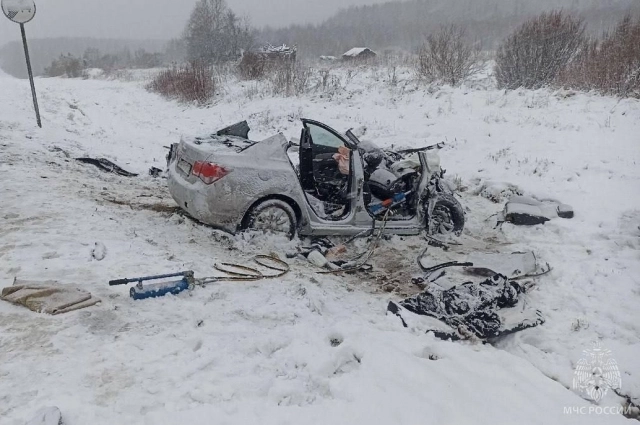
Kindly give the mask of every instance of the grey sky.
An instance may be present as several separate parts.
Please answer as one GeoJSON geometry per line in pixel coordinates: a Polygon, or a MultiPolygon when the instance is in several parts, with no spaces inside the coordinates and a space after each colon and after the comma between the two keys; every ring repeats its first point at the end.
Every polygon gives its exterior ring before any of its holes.
{"type": "MultiPolygon", "coordinates": [[[[179,35],[196,0],[36,0],[37,14],[34,20],[27,25],[28,36],[34,38],[68,36],[109,38],[166,39],[179,35]]],[[[261,26],[271,23],[275,26],[285,25],[296,22],[303,23],[318,22],[336,12],[339,8],[351,5],[380,3],[387,0],[227,0],[229,5],[239,14],[249,16],[254,25],[261,26]]],[[[19,38],[19,26],[6,19],[0,12],[0,44],[19,38]]]]}

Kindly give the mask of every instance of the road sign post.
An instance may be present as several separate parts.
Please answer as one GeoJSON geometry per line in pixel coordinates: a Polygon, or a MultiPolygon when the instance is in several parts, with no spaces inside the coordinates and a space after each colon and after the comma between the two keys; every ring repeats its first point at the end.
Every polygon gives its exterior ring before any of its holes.
{"type": "Polygon", "coordinates": [[[25,54],[28,74],[30,82],[37,123],[40,128],[42,127],[39,109],[32,70],[25,29],[24,25],[33,19],[36,12],[36,6],[34,0],[1,0],[1,7],[3,12],[8,19],[20,25],[22,38],[25,54]]]}

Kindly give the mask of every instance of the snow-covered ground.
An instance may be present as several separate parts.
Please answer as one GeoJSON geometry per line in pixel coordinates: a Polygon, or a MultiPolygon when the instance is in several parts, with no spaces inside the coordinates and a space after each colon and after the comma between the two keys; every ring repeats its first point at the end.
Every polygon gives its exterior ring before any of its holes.
{"type": "MultiPolygon", "coordinates": [[[[385,70],[340,77],[346,88],[331,94],[317,92],[294,98],[270,97],[259,83],[226,81],[214,106],[201,109],[169,102],[144,90],[143,82],[37,79],[44,129],[35,127],[28,83],[0,75],[0,286],[10,285],[14,277],[77,284],[102,299],[101,305],[60,316],[44,316],[0,302],[0,424],[21,424],[41,406],[56,405],[62,410],[66,425],[105,424],[321,424],[622,423],[627,420],[619,414],[575,414],[575,408],[594,406],[570,390],[575,364],[594,339],[613,351],[622,375],[622,393],[640,402],[640,162],[640,102],[545,90],[508,92],[474,87],[426,90],[400,71],[398,84],[390,85],[385,70]],[[146,175],[150,166],[163,167],[166,147],[184,134],[204,134],[246,118],[256,140],[281,130],[289,138],[299,137],[299,117],[315,118],[339,129],[366,126],[365,138],[386,145],[422,146],[446,140],[441,163],[460,186],[469,224],[458,245],[446,253],[431,248],[432,261],[463,260],[472,251],[505,252],[532,250],[554,270],[538,280],[527,300],[545,313],[545,325],[507,337],[494,346],[440,341],[415,329],[404,329],[396,318],[385,315],[387,301],[400,299],[408,285],[393,293],[380,292],[377,278],[318,275],[310,264],[292,260],[292,272],[280,280],[244,283],[218,283],[176,296],[133,302],[124,287],[108,287],[109,279],[194,269],[196,276],[215,275],[214,262],[249,262],[255,253],[283,252],[293,244],[275,239],[233,237],[196,224],[175,213],[163,181],[146,175]],[[494,228],[492,216],[503,207],[478,194],[501,183],[515,184],[525,194],[555,198],[576,208],[573,220],[556,219],[542,226],[494,228]],[[136,178],[117,177],[72,160],[79,156],[106,157],[141,175],[136,178]],[[100,262],[91,258],[96,241],[106,245],[106,257],[100,262]]],[[[416,274],[415,257],[426,244],[423,238],[384,239],[373,261],[384,275],[416,274]]],[[[599,406],[618,406],[623,400],[611,392],[599,406]]]]}

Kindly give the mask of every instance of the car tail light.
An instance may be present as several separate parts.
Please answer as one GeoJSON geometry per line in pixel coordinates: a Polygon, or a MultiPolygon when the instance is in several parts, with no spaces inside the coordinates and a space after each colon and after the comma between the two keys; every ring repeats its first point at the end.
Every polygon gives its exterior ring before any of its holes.
{"type": "Polygon", "coordinates": [[[229,174],[230,170],[227,169],[219,165],[213,163],[201,161],[196,161],[193,165],[192,170],[192,174],[198,177],[206,184],[211,184],[219,180],[229,174]]]}

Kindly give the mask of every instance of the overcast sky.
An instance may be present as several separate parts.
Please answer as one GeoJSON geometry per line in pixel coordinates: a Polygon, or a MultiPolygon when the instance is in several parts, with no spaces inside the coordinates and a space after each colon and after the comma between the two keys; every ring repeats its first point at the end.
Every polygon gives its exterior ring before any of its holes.
{"type": "MultiPolygon", "coordinates": [[[[50,37],[69,36],[111,38],[168,39],[179,35],[182,30],[196,0],[36,0],[37,14],[33,21],[27,24],[27,33],[29,37],[50,37]]],[[[378,3],[389,0],[226,0],[232,9],[241,15],[248,15],[255,26],[273,25],[281,26],[296,22],[299,23],[318,22],[330,16],[343,6],[378,3]]],[[[19,39],[19,26],[11,22],[0,14],[0,46],[9,40],[19,39]]]]}

